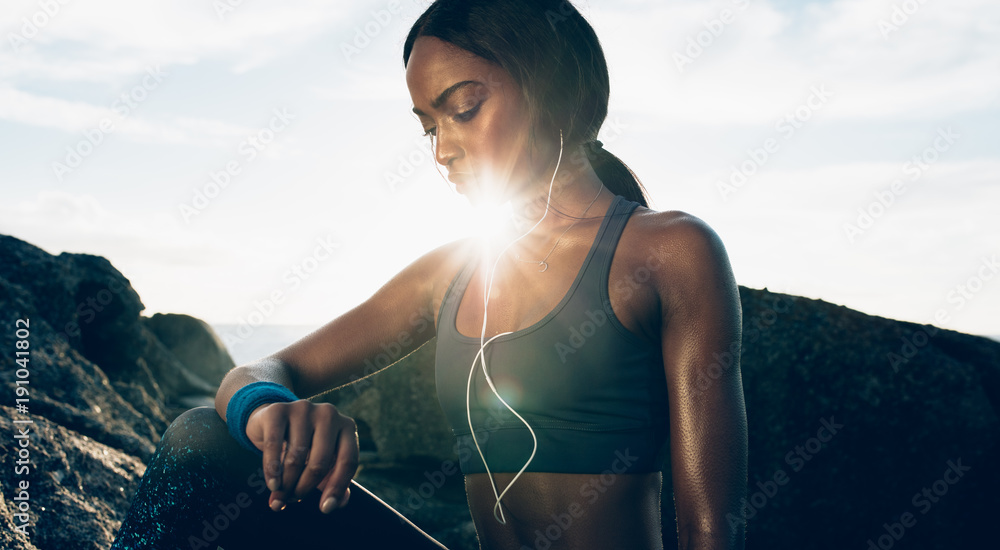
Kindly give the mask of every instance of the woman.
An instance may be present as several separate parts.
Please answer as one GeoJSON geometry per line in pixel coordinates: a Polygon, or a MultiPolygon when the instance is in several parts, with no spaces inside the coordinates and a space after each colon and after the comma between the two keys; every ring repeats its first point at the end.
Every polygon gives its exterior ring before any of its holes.
{"type": "Polygon", "coordinates": [[[661,454],[668,436],[680,548],[743,548],[741,503],[746,491],[747,429],[739,366],[741,319],[738,291],[723,246],[710,227],[686,213],[650,211],[635,175],[595,140],[607,112],[609,81],[603,53],[590,25],[568,2],[525,0],[437,0],[414,24],[403,47],[407,85],[418,117],[447,176],[472,203],[510,203],[512,222],[489,243],[467,238],[433,250],[404,269],[365,302],[275,355],[230,371],[218,391],[215,411],[203,407],[183,414],[167,431],[120,532],[115,548],[221,545],[227,549],[326,542],[332,547],[442,547],[351,479],[359,461],[355,423],[331,405],[299,400],[357,380],[379,345],[410,331],[411,312],[431,309],[436,330],[410,335],[404,354],[437,336],[437,394],[456,435],[472,515],[482,548],[663,548],[660,526],[661,454]]]}

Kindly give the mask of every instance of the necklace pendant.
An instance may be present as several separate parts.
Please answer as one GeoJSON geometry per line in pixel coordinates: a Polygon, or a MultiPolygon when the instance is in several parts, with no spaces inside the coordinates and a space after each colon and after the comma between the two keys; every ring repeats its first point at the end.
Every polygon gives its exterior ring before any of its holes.
{"type": "Polygon", "coordinates": [[[548,268],[549,267],[547,263],[548,262],[543,261],[539,262],[540,266],[539,272],[545,272],[548,268]]]}

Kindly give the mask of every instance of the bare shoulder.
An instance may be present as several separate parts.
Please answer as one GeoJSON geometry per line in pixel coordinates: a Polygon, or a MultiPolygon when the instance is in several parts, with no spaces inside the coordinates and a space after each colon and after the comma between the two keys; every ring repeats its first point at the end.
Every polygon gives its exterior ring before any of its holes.
{"type": "Polygon", "coordinates": [[[676,310],[679,305],[711,295],[728,294],[736,287],[727,252],[721,238],[711,226],[699,217],[680,210],[656,211],[640,206],[634,213],[633,242],[637,243],[646,263],[653,263],[659,267],[653,274],[653,279],[665,312],[676,310]]]}
{"type": "Polygon", "coordinates": [[[418,266],[422,274],[429,275],[429,279],[437,287],[443,283],[447,284],[470,259],[475,249],[474,238],[468,237],[449,242],[429,251],[416,260],[412,266],[418,266]]]}
{"type": "Polygon", "coordinates": [[[657,211],[639,206],[633,215],[635,236],[647,253],[654,253],[676,270],[707,268],[728,257],[721,239],[714,229],[706,222],[697,216],[679,210],[657,211]]]}
{"type": "Polygon", "coordinates": [[[408,279],[415,278],[426,284],[437,285],[439,277],[447,277],[448,273],[454,271],[466,262],[473,249],[473,243],[471,238],[462,238],[436,247],[422,254],[401,270],[396,276],[408,279]]]}
{"type": "Polygon", "coordinates": [[[476,238],[468,237],[449,242],[426,253],[419,258],[408,268],[413,270],[412,275],[421,278],[427,286],[426,288],[429,294],[430,308],[428,312],[435,325],[438,309],[451,282],[459,272],[474,256],[476,252],[476,238]]]}

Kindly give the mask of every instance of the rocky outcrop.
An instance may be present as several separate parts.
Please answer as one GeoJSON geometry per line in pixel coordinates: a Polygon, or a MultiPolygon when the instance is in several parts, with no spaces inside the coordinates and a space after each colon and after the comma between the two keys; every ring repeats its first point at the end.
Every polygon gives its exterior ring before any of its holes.
{"type": "MultiPolygon", "coordinates": [[[[0,532],[0,548],[29,550],[70,549],[107,550],[145,469],[143,462],[131,454],[66,428],[40,415],[32,414],[30,455],[31,472],[8,479],[9,473],[0,474],[4,478],[3,493],[0,497],[0,515],[3,528],[0,532]],[[10,482],[15,480],[28,483],[23,489],[10,482]],[[27,522],[17,514],[28,514],[27,522]],[[21,525],[27,536],[18,530],[21,525]]],[[[15,438],[0,438],[0,456],[15,457],[21,448],[15,438]]],[[[16,409],[2,405],[2,414],[8,419],[23,417],[16,409]]]]}
{"type": "Polygon", "coordinates": [[[145,327],[140,316],[143,305],[128,281],[102,257],[80,254],[53,255],[15,238],[0,235],[0,350],[0,382],[9,392],[4,404],[6,435],[0,439],[5,465],[0,471],[3,494],[0,509],[6,527],[0,535],[0,547],[52,549],[108,548],[144,469],[162,433],[175,415],[185,409],[176,405],[198,396],[211,399],[217,388],[190,372],[166,345],[145,327]],[[17,513],[22,506],[28,506],[30,539],[18,533],[17,513]],[[21,481],[28,483],[29,501],[15,501],[21,481]],[[20,340],[29,354],[16,356],[20,340]],[[30,464],[14,464],[25,453],[30,464]],[[28,431],[23,437],[15,438],[21,428],[28,431]],[[31,424],[13,424],[18,419],[31,424]],[[10,407],[19,403],[23,410],[10,407]]]}
{"type": "Polygon", "coordinates": [[[143,323],[171,352],[187,370],[214,387],[218,387],[223,378],[235,365],[222,341],[208,324],[201,320],[187,315],[177,314],[158,314],[148,318],[144,318],[143,323]]]}
{"type": "MultiPolygon", "coordinates": [[[[741,515],[748,519],[747,548],[982,548],[992,542],[991,519],[1000,485],[1000,473],[990,467],[1000,459],[1000,343],[937,328],[875,317],[825,302],[741,287],[744,325],[741,365],[750,431],[749,497],[741,515]]],[[[10,420],[31,420],[30,473],[16,474],[12,463],[21,451],[12,427],[0,441],[0,451],[10,467],[0,468],[0,548],[49,549],[108,548],[162,431],[188,398],[214,396],[214,380],[224,363],[211,336],[183,336],[200,324],[180,317],[169,330],[158,320],[141,318],[142,303],[126,279],[101,257],[72,254],[51,255],[17,239],[0,236],[0,350],[0,381],[12,392],[18,379],[27,379],[27,415],[5,400],[2,413],[10,420]],[[23,368],[14,355],[17,319],[30,320],[30,362],[23,368]],[[30,538],[19,534],[19,481],[29,481],[30,538]],[[205,340],[209,351],[187,350],[184,342],[205,340]],[[215,356],[208,368],[191,358],[215,356]]],[[[444,466],[457,459],[449,430],[434,391],[433,343],[376,374],[313,399],[332,402],[358,421],[363,457],[356,479],[452,549],[477,548],[461,475],[444,466]]],[[[677,547],[669,458],[664,464],[663,521],[666,548],[677,547]]],[[[721,355],[717,364],[706,365],[699,382],[707,385],[735,363],[721,355]]]]}
{"type": "MultiPolygon", "coordinates": [[[[749,501],[743,512],[748,519],[747,548],[869,548],[869,540],[879,548],[986,548],[996,543],[988,520],[996,508],[1000,474],[994,466],[1000,462],[1000,342],[933,327],[872,316],[819,300],[741,288],[744,323],[742,371],[750,433],[749,501]]],[[[664,519],[670,519],[672,499],[664,498],[664,519]]],[[[674,527],[665,521],[665,533],[674,527]]]]}

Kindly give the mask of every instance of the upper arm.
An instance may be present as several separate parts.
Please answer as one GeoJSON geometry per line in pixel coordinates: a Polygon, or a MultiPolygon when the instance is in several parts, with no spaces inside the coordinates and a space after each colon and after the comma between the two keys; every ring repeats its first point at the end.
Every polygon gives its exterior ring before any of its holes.
{"type": "Polygon", "coordinates": [[[661,304],[662,350],[669,397],[672,475],[677,511],[678,529],[682,548],[742,548],[744,536],[740,499],[746,496],[747,472],[747,425],[740,367],[742,316],[738,289],[724,246],[716,233],[700,219],[684,214],[663,215],[657,230],[657,251],[667,268],[659,273],[656,282],[661,304]]]}
{"type": "Polygon", "coordinates": [[[306,336],[271,356],[286,365],[293,388],[297,395],[308,397],[365,377],[391,364],[413,351],[432,338],[435,333],[433,312],[434,294],[458,269],[467,250],[466,241],[456,241],[425,254],[398,273],[365,301],[306,336]]]}

